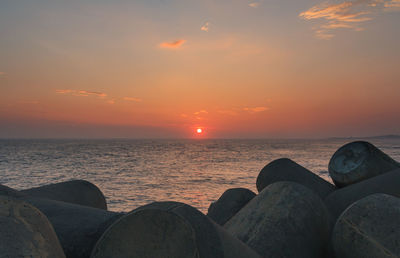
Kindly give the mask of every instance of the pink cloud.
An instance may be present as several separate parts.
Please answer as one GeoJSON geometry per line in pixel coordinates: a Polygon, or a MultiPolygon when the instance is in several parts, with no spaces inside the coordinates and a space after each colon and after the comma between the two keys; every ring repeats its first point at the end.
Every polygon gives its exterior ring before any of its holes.
{"type": "Polygon", "coordinates": [[[161,45],[159,45],[161,48],[176,49],[181,47],[186,41],[187,40],[181,39],[178,40],[170,42],[163,42],[159,44],[161,45]]]}
{"type": "Polygon", "coordinates": [[[322,39],[331,39],[336,35],[332,32],[337,29],[350,29],[356,31],[361,31],[365,29],[361,25],[367,21],[371,21],[374,13],[383,11],[388,9],[392,9],[400,7],[400,0],[358,0],[354,1],[346,1],[339,3],[332,3],[326,2],[316,5],[298,15],[305,20],[314,20],[318,19],[323,21],[324,23],[315,27],[314,29],[316,37],[322,39]]]}
{"type": "Polygon", "coordinates": [[[142,100],[143,99],[131,97],[124,97],[123,100],[134,102],[141,102],[142,100]]]}

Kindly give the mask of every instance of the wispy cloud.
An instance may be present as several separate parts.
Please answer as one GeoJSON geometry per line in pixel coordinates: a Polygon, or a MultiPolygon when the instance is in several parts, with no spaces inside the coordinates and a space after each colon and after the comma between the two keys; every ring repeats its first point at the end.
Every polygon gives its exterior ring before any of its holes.
{"type": "Polygon", "coordinates": [[[373,19],[373,13],[381,11],[400,7],[400,0],[357,0],[353,1],[346,1],[339,3],[334,3],[326,2],[316,5],[298,15],[305,20],[314,20],[318,19],[323,20],[323,24],[314,27],[315,35],[318,38],[327,40],[335,37],[334,30],[339,29],[350,29],[356,31],[360,31],[364,30],[363,23],[373,19]]]}
{"type": "Polygon", "coordinates": [[[400,9],[400,0],[390,0],[392,1],[388,1],[384,3],[384,7],[387,8],[393,8],[400,9]]]}
{"type": "Polygon", "coordinates": [[[125,97],[122,99],[126,101],[136,102],[140,102],[143,100],[139,98],[129,97],[125,97]]]}
{"type": "Polygon", "coordinates": [[[0,72],[0,76],[2,76],[6,74],[4,72],[0,72]]]}
{"type": "Polygon", "coordinates": [[[254,8],[258,8],[259,7],[261,3],[259,2],[251,2],[253,3],[249,3],[248,6],[254,8]]]}
{"type": "Polygon", "coordinates": [[[208,114],[208,111],[204,110],[201,110],[196,112],[192,113],[195,115],[205,114],[208,114]]]}
{"type": "Polygon", "coordinates": [[[202,31],[208,32],[210,27],[210,22],[206,21],[208,22],[205,22],[203,26],[201,28],[202,31]]]}
{"type": "Polygon", "coordinates": [[[101,92],[97,92],[89,91],[82,90],[78,91],[78,95],[79,94],[83,96],[87,96],[92,95],[97,96],[103,98],[107,96],[107,94],[101,92]]]}
{"type": "Polygon", "coordinates": [[[61,94],[68,94],[73,92],[73,90],[67,90],[59,89],[61,90],[56,90],[56,93],[61,94]]]}
{"type": "Polygon", "coordinates": [[[70,94],[76,96],[88,96],[93,95],[101,98],[105,98],[107,95],[106,93],[100,92],[89,91],[83,90],[78,90],[64,89],[60,89],[55,91],[57,92],[55,93],[62,94],[70,94]]]}
{"type": "Polygon", "coordinates": [[[159,45],[161,48],[176,49],[181,47],[186,41],[187,40],[181,39],[178,40],[170,42],[163,42],[159,44],[161,45],[159,45]]]}
{"type": "Polygon", "coordinates": [[[253,108],[247,107],[243,108],[244,111],[247,111],[251,113],[256,113],[266,111],[270,108],[266,107],[263,107],[261,106],[259,107],[251,107],[253,108]]]}

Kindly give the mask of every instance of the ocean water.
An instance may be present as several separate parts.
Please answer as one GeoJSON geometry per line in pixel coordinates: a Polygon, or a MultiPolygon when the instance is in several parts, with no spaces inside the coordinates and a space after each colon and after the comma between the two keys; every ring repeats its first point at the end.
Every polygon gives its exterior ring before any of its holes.
{"type": "MultiPolygon", "coordinates": [[[[330,182],[327,168],[330,158],[338,148],[355,139],[298,140],[209,140],[0,140],[0,183],[16,189],[23,189],[73,179],[84,179],[92,182],[98,186],[106,196],[109,209],[115,211],[128,211],[150,202],[171,200],[183,202],[193,206],[206,213],[210,203],[218,198],[227,188],[244,187],[256,192],[255,182],[259,171],[267,164],[275,159],[285,157],[290,158],[330,182]]],[[[369,141],[396,160],[400,162],[400,138],[370,138],[369,141]]]]}

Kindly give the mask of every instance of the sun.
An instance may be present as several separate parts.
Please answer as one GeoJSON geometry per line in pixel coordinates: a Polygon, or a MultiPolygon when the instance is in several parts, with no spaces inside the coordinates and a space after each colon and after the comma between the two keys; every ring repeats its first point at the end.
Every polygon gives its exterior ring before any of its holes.
{"type": "Polygon", "coordinates": [[[203,132],[204,131],[200,128],[197,128],[196,131],[197,134],[202,134],[203,132]]]}

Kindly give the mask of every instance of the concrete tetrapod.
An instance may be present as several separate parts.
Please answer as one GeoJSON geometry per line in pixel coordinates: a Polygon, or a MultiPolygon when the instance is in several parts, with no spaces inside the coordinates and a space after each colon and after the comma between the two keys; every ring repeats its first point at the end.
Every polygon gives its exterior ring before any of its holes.
{"type": "Polygon", "coordinates": [[[332,235],[332,244],[336,257],[374,257],[378,258],[389,257],[400,257],[400,199],[386,194],[374,194],[360,200],[355,203],[345,210],[336,222],[332,235]]]}
{"type": "Polygon", "coordinates": [[[292,182],[286,182],[282,181],[270,185],[265,188],[252,200],[223,226],[229,232],[247,244],[264,257],[322,257],[325,253],[332,225],[327,208],[317,194],[302,185],[292,182]]]}
{"type": "Polygon", "coordinates": [[[106,229],[116,220],[123,215],[122,213],[112,212],[100,209],[58,201],[33,197],[10,188],[0,185],[0,194],[3,195],[15,197],[29,203],[37,208],[46,216],[53,226],[66,256],[76,258],[89,257],[93,247],[106,229]]]}
{"type": "Polygon", "coordinates": [[[266,165],[260,172],[257,178],[256,185],[259,192],[260,192],[267,186],[273,183],[281,181],[292,181],[303,185],[309,188],[315,192],[323,199],[330,193],[336,189],[336,187],[307,169],[303,167],[295,162],[287,158],[282,158],[273,161],[266,165]]]}
{"type": "Polygon", "coordinates": [[[331,158],[328,167],[329,173],[336,186],[341,187],[356,183],[361,181],[387,172],[395,169],[400,168],[400,164],[391,158],[369,142],[361,141],[357,141],[346,144],[338,149],[331,158]]]}
{"type": "Polygon", "coordinates": [[[212,203],[208,209],[207,216],[219,225],[223,225],[233,216],[244,206],[252,199],[257,195],[249,189],[241,188],[233,188],[225,191],[217,201],[212,203]]]}
{"type": "Polygon", "coordinates": [[[377,193],[382,193],[400,197],[400,169],[392,171],[357,183],[356,183],[337,190],[332,193],[326,197],[324,201],[334,218],[339,217],[342,212],[349,206],[353,203],[369,195],[377,193]]]}
{"type": "Polygon", "coordinates": [[[230,235],[222,228],[193,207],[182,203],[172,202],[158,202],[140,207],[122,217],[111,226],[103,235],[96,245],[91,255],[92,258],[115,257],[139,257],[144,258],[149,257],[153,258],[162,257],[177,257],[215,258],[218,257],[234,258],[244,257],[248,258],[255,257],[260,257],[256,252],[234,237],[230,235]]]}
{"type": "Polygon", "coordinates": [[[106,200],[103,194],[97,186],[85,180],[73,180],[69,181],[46,185],[38,187],[22,190],[20,192],[27,194],[33,197],[43,198],[66,202],[107,210],[106,200]]]}
{"type": "Polygon", "coordinates": [[[7,196],[0,196],[0,257],[26,257],[61,258],[65,257],[64,253],[52,226],[46,217],[38,209],[23,201],[7,196]]]}

